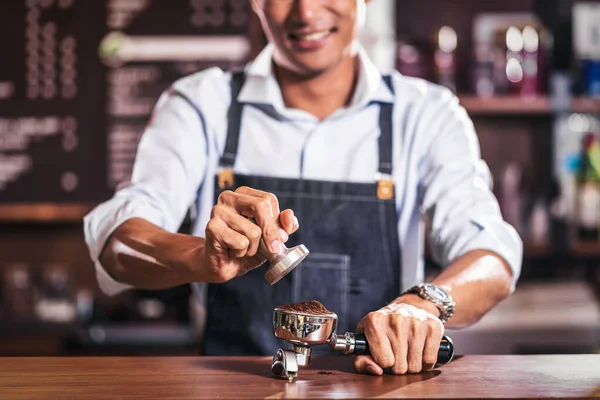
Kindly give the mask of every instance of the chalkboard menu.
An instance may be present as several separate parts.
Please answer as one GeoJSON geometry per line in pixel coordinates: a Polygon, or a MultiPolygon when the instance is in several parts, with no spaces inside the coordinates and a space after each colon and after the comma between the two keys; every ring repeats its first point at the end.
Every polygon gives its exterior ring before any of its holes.
{"type": "Polygon", "coordinates": [[[0,203],[31,202],[99,202],[109,197],[118,185],[129,178],[139,139],[160,94],[177,79],[213,65],[226,69],[245,63],[250,53],[248,34],[250,8],[247,0],[5,0],[0,3],[0,203]]]}

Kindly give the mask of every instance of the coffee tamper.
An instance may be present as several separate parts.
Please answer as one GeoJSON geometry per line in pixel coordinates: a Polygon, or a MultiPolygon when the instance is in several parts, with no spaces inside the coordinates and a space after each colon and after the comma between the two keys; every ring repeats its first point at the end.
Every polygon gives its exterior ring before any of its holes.
{"type": "MultiPolygon", "coordinates": [[[[271,370],[274,375],[287,378],[292,383],[297,376],[300,368],[309,367],[311,356],[311,346],[316,345],[327,344],[332,348],[345,354],[370,354],[369,345],[364,334],[348,332],[341,334],[336,333],[338,322],[338,316],[333,312],[318,315],[287,311],[275,308],[273,315],[273,331],[275,336],[288,342],[292,345],[292,350],[279,349],[273,358],[271,366],[271,370]]],[[[436,367],[449,363],[454,358],[454,347],[450,338],[444,336],[440,343],[436,367]]]]}
{"type": "Polygon", "coordinates": [[[262,255],[267,258],[270,263],[265,274],[265,278],[271,286],[284,277],[306,258],[309,253],[308,249],[302,244],[288,249],[282,242],[280,253],[274,254],[267,250],[261,238],[261,242],[259,246],[262,255]]]}
{"type": "MultiPolygon", "coordinates": [[[[272,285],[276,283],[284,277],[303,261],[308,256],[309,251],[303,244],[290,248],[286,247],[281,241],[280,246],[280,250],[278,253],[274,254],[269,251],[266,246],[262,237],[260,240],[258,251],[262,256],[268,260],[269,265],[265,274],[265,278],[270,285],[272,285]]],[[[256,223],[254,219],[249,218],[252,222],[256,223]]]]}

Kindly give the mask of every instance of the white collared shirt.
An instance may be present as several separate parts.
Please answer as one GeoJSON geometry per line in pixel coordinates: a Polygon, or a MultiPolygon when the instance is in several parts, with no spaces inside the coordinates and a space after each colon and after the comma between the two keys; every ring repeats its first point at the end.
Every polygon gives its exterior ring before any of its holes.
{"type": "MultiPolygon", "coordinates": [[[[403,290],[424,280],[423,212],[431,223],[431,245],[433,258],[444,267],[464,253],[476,249],[490,250],[502,256],[512,268],[515,284],[520,274],[522,258],[522,242],[516,231],[503,220],[498,204],[491,190],[491,174],[481,158],[478,140],[471,120],[451,91],[423,80],[393,74],[394,94],[384,83],[379,72],[363,50],[359,50],[360,74],[352,103],[321,121],[306,111],[286,108],[272,70],[272,46],[268,45],[246,69],[246,82],[238,97],[244,108],[238,154],[234,169],[236,173],[277,177],[350,182],[375,182],[378,168],[379,102],[393,103],[393,158],[399,244],[402,249],[402,274],[403,290]]],[[[227,111],[230,104],[230,73],[212,67],[181,79],[172,86],[190,101],[167,91],[161,96],[140,142],[130,183],[120,190],[109,200],[99,205],[84,218],[85,239],[95,264],[100,287],[108,294],[117,293],[132,286],[117,282],[108,275],[99,261],[100,254],[113,230],[127,219],[140,217],[173,233],[178,230],[189,209],[196,215],[190,234],[203,237],[214,201],[214,179],[225,144],[227,128],[227,111]]]]}

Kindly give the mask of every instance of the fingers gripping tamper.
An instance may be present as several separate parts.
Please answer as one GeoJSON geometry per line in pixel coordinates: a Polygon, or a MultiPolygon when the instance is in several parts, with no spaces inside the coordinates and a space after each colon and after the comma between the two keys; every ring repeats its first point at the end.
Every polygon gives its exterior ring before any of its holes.
{"type": "Polygon", "coordinates": [[[301,244],[291,248],[287,248],[282,242],[280,252],[276,254],[271,253],[265,248],[262,239],[261,242],[261,254],[268,259],[269,263],[264,277],[271,286],[283,278],[305,259],[309,252],[305,246],[301,244]]]}
{"type": "MultiPolygon", "coordinates": [[[[265,278],[270,285],[275,284],[289,273],[303,261],[308,256],[309,251],[303,244],[290,248],[281,243],[279,252],[275,254],[271,253],[267,248],[262,238],[261,238],[258,251],[259,251],[260,255],[267,259],[269,264],[265,273],[265,278]]],[[[249,218],[252,222],[256,223],[254,219],[249,218]]]]}

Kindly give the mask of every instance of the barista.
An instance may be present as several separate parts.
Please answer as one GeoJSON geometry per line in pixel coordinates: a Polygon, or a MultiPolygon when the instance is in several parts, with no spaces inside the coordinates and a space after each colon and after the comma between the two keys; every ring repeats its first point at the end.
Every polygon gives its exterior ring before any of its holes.
{"type": "Polygon", "coordinates": [[[379,375],[388,367],[394,374],[415,373],[433,368],[444,329],[471,325],[512,292],[521,268],[522,243],[515,230],[504,221],[490,187],[490,173],[480,156],[476,134],[468,116],[450,91],[422,80],[406,77],[396,72],[383,77],[356,41],[365,16],[367,0],[250,0],[270,43],[243,71],[234,72],[211,68],[181,79],[162,95],[139,145],[131,182],[85,217],[85,235],[102,289],[110,295],[131,288],[164,289],[183,284],[207,283],[206,305],[208,310],[203,355],[272,355],[281,344],[273,337],[271,317],[274,305],[316,299],[338,314],[343,329],[365,332],[372,354],[353,359],[357,372],[379,375]],[[264,278],[263,258],[256,252],[261,238],[272,253],[278,252],[282,243],[306,245],[311,254],[292,272],[271,287],[264,278]],[[422,214],[430,221],[433,257],[446,268],[431,282],[423,283],[422,214]],[[176,233],[189,208],[195,216],[190,234],[176,233]]]}

